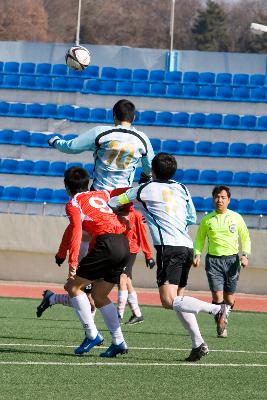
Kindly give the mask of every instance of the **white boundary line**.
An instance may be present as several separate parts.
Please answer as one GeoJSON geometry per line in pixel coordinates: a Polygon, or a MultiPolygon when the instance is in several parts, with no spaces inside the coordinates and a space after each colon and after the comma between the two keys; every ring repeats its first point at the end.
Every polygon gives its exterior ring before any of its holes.
{"type": "Polygon", "coordinates": [[[147,367],[156,366],[161,366],[159,367],[165,366],[172,367],[170,366],[178,367],[176,366],[199,367],[249,367],[247,368],[256,367],[267,367],[267,364],[247,364],[213,363],[215,364],[208,363],[204,364],[192,363],[144,363],[110,362],[89,362],[79,363],[75,362],[71,363],[67,362],[38,362],[26,361],[22,362],[12,361],[0,361],[0,365],[44,365],[67,366],[125,366],[132,366],[130,367],[138,366],[136,367],[143,366],[147,367]]]}
{"type": "MultiPolygon", "coordinates": [[[[73,345],[51,344],[44,344],[22,343],[0,343],[0,347],[3,346],[9,347],[8,346],[34,347],[63,348],[74,348],[78,346],[77,344],[73,345]]],[[[155,351],[153,350],[172,351],[188,351],[192,350],[188,348],[184,348],[152,347],[130,347],[129,350],[148,350],[155,351]]],[[[248,351],[242,350],[212,349],[214,350],[209,350],[209,352],[217,352],[234,353],[255,354],[267,354],[267,351],[248,351]]],[[[108,347],[102,346],[98,349],[103,349],[108,347]]]]}

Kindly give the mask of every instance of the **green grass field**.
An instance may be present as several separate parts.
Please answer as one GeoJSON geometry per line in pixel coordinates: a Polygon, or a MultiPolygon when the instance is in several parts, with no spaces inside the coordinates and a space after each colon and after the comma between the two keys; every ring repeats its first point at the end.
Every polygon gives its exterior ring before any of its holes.
{"type": "MultiPolygon", "coordinates": [[[[210,348],[210,354],[197,363],[185,363],[184,359],[190,351],[191,341],[182,328],[174,313],[157,307],[142,307],[145,323],[134,326],[122,326],[129,348],[129,354],[112,359],[98,358],[101,351],[98,347],[83,357],[74,356],[73,349],[83,341],[83,331],[72,309],[59,305],[47,310],[39,320],[35,315],[36,307],[39,301],[26,299],[16,299],[0,298],[0,314],[1,328],[0,333],[0,400],[25,399],[39,400],[46,399],[73,399],[77,400],[88,399],[112,400],[129,399],[135,400],[144,399],[175,399],[220,400],[267,399],[267,313],[232,312],[228,329],[229,339],[217,339],[215,333],[215,325],[211,316],[201,314],[198,318],[203,335],[210,348]]],[[[105,336],[105,346],[110,345],[110,336],[105,328],[99,313],[97,313],[96,322],[99,329],[105,336]]],[[[127,309],[126,321],[130,314],[127,309]]]]}

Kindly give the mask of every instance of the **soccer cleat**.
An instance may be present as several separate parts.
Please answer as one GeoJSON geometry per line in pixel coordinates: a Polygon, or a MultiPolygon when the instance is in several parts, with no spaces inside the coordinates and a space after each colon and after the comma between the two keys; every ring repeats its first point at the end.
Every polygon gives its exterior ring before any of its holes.
{"type": "Polygon", "coordinates": [[[111,358],[115,357],[119,354],[127,354],[128,352],[128,348],[126,342],[123,342],[118,345],[116,345],[112,343],[106,351],[100,354],[100,357],[111,358]]]}
{"type": "Polygon", "coordinates": [[[202,357],[207,355],[209,352],[209,351],[208,347],[206,343],[202,343],[199,347],[195,348],[192,349],[190,354],[185,360],[185,361],[192,362],[199,361],[202,357]]]}
{"type": "Polygon", "coordinates": [[[222,333],[217,335],[218,338],[227,338],[228,334],[227,331],[226,327],[222,333]]]}
{"type": "Polygon", "coordinates": [[[226,308],[225,304],[221,304],[221,308],[217,314],[215,315],[215,319],[217,326],[217,334],[220,335],[222,334],[225,329],[226,325],[226,319],[227,321],[226,314],[226,308]]]}
{"type": "Polygon", "coordinates": [[[43,312],[49,307],[51,307],[51,305],[49,301],[49,298],[54,294],[53,292],[49,290],[45,290],[43,293],[43,299],[40,304],[37,308],[36,312],[37,316],[37,317],[41,317],[43,312]]]}
{"type": "Polygon", "coordinates": [[[136,324],[141,323],[144,321],[144,317],[142,315],[139,317],[138,317],[133,314],[130,318],[125,324],[132,325],[136,324]]]}
{"type": "Polygon", "coordinates": [[[103,342],[104,340],[101,334],[99,332],[96,337],[94,339],[90,339],[87,337],[85,337],[85,338],[79,347],[76,348],[74,352],[77,355],[81,355],[84,353],[88,353],[92,348],[96,346],[100,346],[103,342]]]}

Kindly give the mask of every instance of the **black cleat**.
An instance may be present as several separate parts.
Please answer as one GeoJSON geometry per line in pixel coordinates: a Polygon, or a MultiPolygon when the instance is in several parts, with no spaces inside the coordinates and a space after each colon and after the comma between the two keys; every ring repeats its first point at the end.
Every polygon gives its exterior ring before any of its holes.
{"type": "Polygon", "coordinates": [[[141,323],[144,321],[144,317],[142,315],[139,317],[138,317],[133,314],[130,318],[125,324],[132,325],[136,324],[141,323]]]}
{"type": "Polygon", "coordinates": [[[190,355],[184,360],[190,362],[194,362],[199,361],[202,357],[207,355],[209,352],[209,350],[207,344],[203,342],[199,347],[195,348],[192,349],[190,355]]]}
{"type": "Polygon", "coordinates": [[[53,292],[49,290],[45,290],[43,293],[43,299],[40,304],[37,308],[36,313],[37,317],[41,317],[44,311],[49,307],[51,307],[49,300],[50,297],[54,294],[53,292]]]}
{"type": "Polygon", "coordinates": [[[219,312],[215,315],[215,319],[217,326],[217,335],[220,336],[224,331],[226,327],[227,322],[226,311],[226,306],[225,304],[221,304],[221,308],[219,312]]]}

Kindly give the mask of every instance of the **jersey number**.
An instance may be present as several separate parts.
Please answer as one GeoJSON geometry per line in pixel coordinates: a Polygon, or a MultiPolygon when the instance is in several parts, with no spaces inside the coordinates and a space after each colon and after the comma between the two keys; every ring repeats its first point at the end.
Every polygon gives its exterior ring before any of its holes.
{"type": "Polygon", "coordinates": [[[108,206],[105,200],[101,198],[97,197],[90,197],[89,200],[89,204],[93,207],[99,209],[100,212],[111,214],[112,212],[111,208],[109,207],[108,206]]]}
{"type": "Polygon", "coordinates": [[[115,161],[116,165],[119,169],[126,169],[129,165],[133,158],[134,157],[135,147],[133,144],[126,143],[121,146],[121,143],[117,141],[111,141],[109,144],[109,148],[112,149],[111,153],[107,160],[107,164],[109,165],[113,162],[115,161]],[[122,159],[125,158],[125,160],[122,159]]]}
{"type": "Polygon", "coordinates": [[[173,193],[171,190],[165,189],[162,191],[162,195],[163,199],[166,203],[165,207],[166,211],[169,215],[175,215],[177,210],[177,204],[174,198],[173,193]]]}

